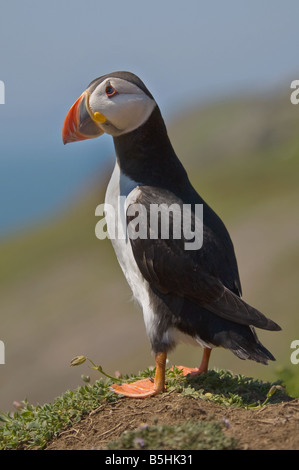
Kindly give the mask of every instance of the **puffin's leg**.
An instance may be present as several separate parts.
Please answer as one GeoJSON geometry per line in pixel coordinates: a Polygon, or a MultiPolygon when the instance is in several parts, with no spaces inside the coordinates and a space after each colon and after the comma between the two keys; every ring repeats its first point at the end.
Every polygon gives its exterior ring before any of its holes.
{"type": "Polygon", "coordinates": [[[202,360],[199,368],[190,368],[182,366],[175,366],[182,371],[180,372],[185,376],[189,374],[192,375],[199,375],[205,372],[207,372],[208,368],[209,360],[211,352],[211,348],[204,348],[202,360]]]}
{"type": "Polygon", "coordinates": [[[155,355],[156,369],[154,381],[150,378],[142,379],[132,383],[114,384],[111,386],[114,392],[128,397],[137,398],[143,398],[161,393],[165,390],[165,367],[167,354],[163,352],[164,353],[158,353],[155,355]]]}

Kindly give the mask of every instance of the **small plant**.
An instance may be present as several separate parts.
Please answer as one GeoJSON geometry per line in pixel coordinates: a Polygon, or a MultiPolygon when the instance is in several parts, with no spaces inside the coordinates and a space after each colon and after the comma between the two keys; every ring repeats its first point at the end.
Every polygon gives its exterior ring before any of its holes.
{"type": "Polygon", "coordinates": [[[224,434],[220,424],[216,422],[194,421],[189,421],[179,425],[174,426],[164,425],[143,425],[132,431],[125,431],[118,440],[108,444],[107,448],[110,450],[188,450],[230,450],[236,448],[236,441],[231,437],[224,434]]]}
{"type": "Polygon", "coordinates": [[[97,365],[90,359],[86,357],[81,355],[82,356],[76,356],[71,360],[70,365],[73,366],[77,366],[82,364],[87,361],[89,361],[92,365],[91,369],[92,369],[96,370],[102,374],[106,377],[115,381],[119,381],[122,382],[122,379],[121,379],[111,376],[104,372],[102,366],[97,365]]]}

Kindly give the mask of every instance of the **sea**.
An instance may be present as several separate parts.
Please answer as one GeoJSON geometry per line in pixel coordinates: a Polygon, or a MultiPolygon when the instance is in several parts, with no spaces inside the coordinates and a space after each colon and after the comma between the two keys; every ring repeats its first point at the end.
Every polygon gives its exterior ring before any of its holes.
{"type": "Polygon", "coordinates": [[[31,135],[27,140],[24,134],[21,138],[15,137],[10,140],[6,136],[0,143],[0,241],[24,231],[53,217],[66,205],[71,203],[74,198],[94,181],[97,175],[100,175],[105,167],[110,164],[114,154],[112,139],[95,139],[88,141],[72,143],[65,146],[58,140],[44,139],[39,136],[34,142],[31,135]]]}

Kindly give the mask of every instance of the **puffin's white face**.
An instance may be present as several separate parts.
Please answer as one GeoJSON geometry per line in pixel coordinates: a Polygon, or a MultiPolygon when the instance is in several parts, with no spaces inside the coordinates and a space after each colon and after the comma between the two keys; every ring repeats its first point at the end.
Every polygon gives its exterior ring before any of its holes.
{"type": "Polygon", "coordinates": [[[121,78],[111,77],[107,77],[97,85],[95,80],[73,105],[66,116],[63,128],[63,139],[64,143],[97,137],[105,132],[115,137],[128,133],[136,129],[146,122],[156,105],[155,101],[140,88],[133,83],[121,78]]]}
{"type": "Polygon", "coordinates": [[[134,130],[143,124],[150,116],[155,106],[155,102],[136,85],[120,78],[109,78],[100,83],[90,95],[89,100],[89,105],[92,113],[100,113],[103,117],[104,122],[100,122],[100,126],[103,131],[113,136],[117,136],[134,130]]]}

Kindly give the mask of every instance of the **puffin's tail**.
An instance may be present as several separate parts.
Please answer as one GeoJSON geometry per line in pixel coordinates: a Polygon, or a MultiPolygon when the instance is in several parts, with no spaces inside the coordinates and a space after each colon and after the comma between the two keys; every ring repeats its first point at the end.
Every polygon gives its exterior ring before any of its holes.
{"type": "Polygon", "coordinates": [[[274,357],[269,350],[267,350],[259,340],[253,327],[249,327],[246,335],[242,334],[241,338],[233,332],[229,333],[229,343],[228,348],[239,358],[243,360],[249,359],[263,364],[267,365],[269,360],[271,361],[275,361],[274,357]]]}
{"type": "Polygon", "coordinates": [[[224,287],[222,295],[215,301],[204,306],[205,308],[218,316],[239,324],[246,325],[251,325],[265,330],[278,331],[282,328],[276,323],[267,317],[259,311],[247,303],[245,301],[228,289],[224,287]]]}
{"type": "MultiPolygon", "coordinates": [[[[176,327],[181,331],[191,336],[200,344],[204,343],[213,347],[222,347],[229,350],[239,358],[243,360],[247,359],[266,364],[270,361],[275,361],[274,357],[259,340],[254,326],[250,325],[242,324],[229,320],[211,312],[206,308],[199,307],[194,303],[187,300],[177,315],[177,319],[176,327]]],[[[278,324],[276,329],[279,329],[278,324]]]]}

